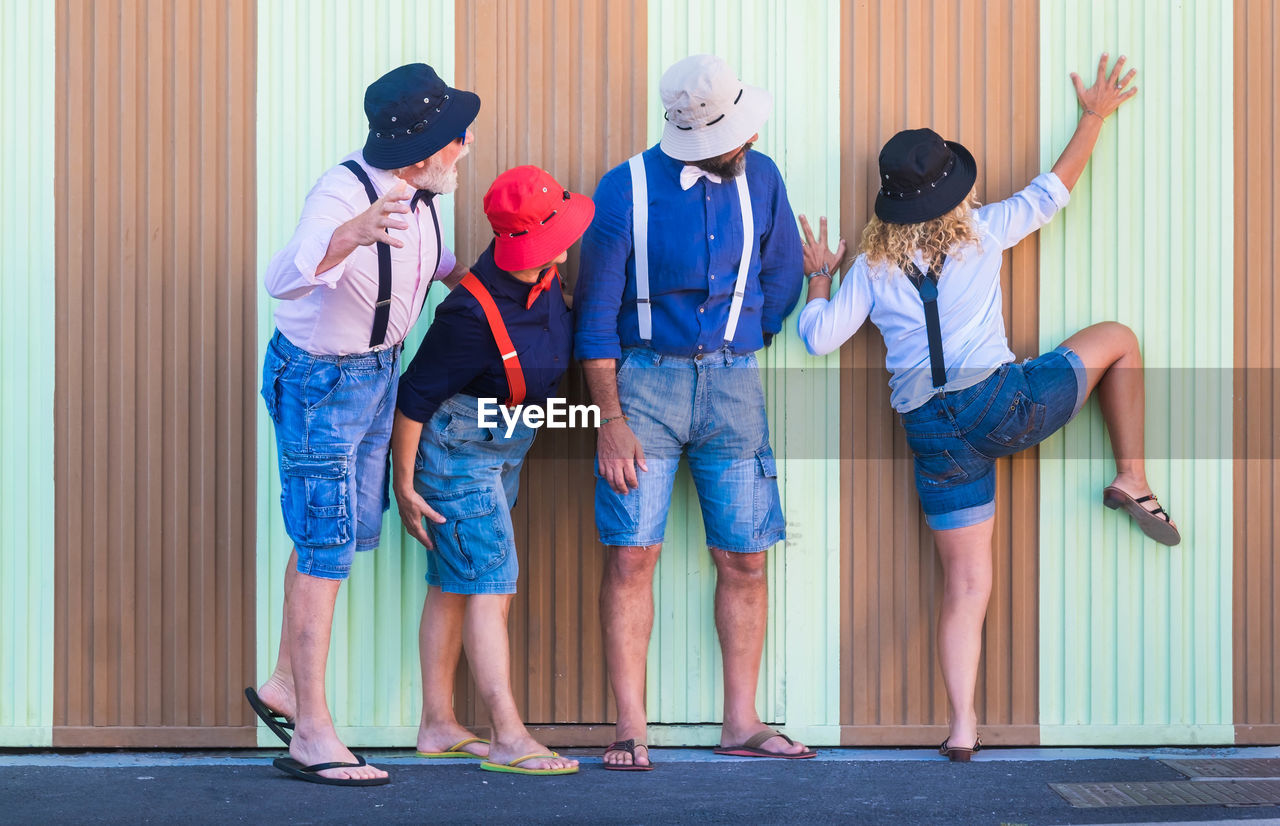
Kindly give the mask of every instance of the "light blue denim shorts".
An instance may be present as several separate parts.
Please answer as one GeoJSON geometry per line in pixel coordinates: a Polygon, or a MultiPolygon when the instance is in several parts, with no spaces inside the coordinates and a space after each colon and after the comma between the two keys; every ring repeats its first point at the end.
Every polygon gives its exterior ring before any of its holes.
{"type": "Polygon", "coordinates": [[[537,431],[519,422],[508,437],[505,422],[491,428],[478,427],[477,398],[459,394],[447,400],[423,427],[415,463],[414,486],[421,497],[448,521],[442,524],[425,521],[434,547],[427,551],[427,583],[451,594],[515,594],[519,569],[511,511],[517,500],[520,469],[537,431]]]}
{"type": "Polygon", "coordinates": [[[349,356],[314,355],[299,348],[277,331],[266,346],[261,394],[275,426],[285,529],[297,549],[297,572],[319,578],[341,580],[347,577],[356,551],[374,549],[378,544],[383,515],[388,506],[388,450],[395,409],[400,347],[349,356]]]}
{"type": "Polygon", "coordinates": [[[600,475],[597,461],[595,503],[597,528],[602,543],[613,546],[642,546],[662,543],[675,475],[682,455],[686,456],[698,496],[709,546],[731,552],[762,552],[785,538],[785,524],[779,496],[775,458],[770,445],[763,389],[755,356],[719,351],[693,358],[662,355],[649,348],[627,348],[618,366],[617,381],[621,406],[643,449],[648,471],[636,470],[640,487],[620,496],[600,475]]]}
{"type": "Polygon", "coordinates": [[[1086,398],[1087,378],[1084,364],[1076,353],[1063,346],[1024,363],[1006,363],[975,386],[935,397],[918,408],[901,415],[909,447],[913,450],[916,487],[929,526],[935,530],[959,528],[981,523],[995,514],[995,459],[1029,448],[1056,432],[1078,413],[1086,398]]]}

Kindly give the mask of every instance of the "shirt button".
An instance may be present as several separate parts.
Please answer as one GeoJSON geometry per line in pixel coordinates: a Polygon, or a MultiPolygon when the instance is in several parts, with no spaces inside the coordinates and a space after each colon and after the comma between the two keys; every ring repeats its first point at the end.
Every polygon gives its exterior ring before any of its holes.
{"type": "Polygon", "coordinates": [[[716,235],[713,234],[709,235],[709,240],[715,240],[715,236],[716,235]]]}
{"type": "Polygon", "coordinates": [[[544,327],[544,332],[549,332],[549,327],[544,327]]]}
{"type": "Polygon", "coordinates": [[[703,347],[702,345],[698,345],[697,349],[702,351],[703,347]]]}
{"type": "Polygon", "coordinates": [[[707,196],[706,199],[708,201],[710,201],[711,200],[710,196],[707,196]]]}
{"type": "Polygon", "coordinates": [[[705,312],[705,308],[700,306],[698,310],[700,314],[701,313],[705,312]]]}
{"type": "Polygon", "coordinates": [[[713,275],[711,275],[710,278],[710,280],[715,280],[715,276],[713,275]]]}

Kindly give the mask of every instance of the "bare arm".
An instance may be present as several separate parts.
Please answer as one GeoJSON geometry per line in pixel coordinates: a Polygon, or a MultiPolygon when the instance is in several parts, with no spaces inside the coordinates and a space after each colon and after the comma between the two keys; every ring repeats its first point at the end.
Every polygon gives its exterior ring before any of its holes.
{"type": "Polygon", "coordinates": [[[647,472],[643,449],[624,417],[617,390],[616,363],[615,359],[585,359],[582,363],[589,392],[593,403],[599,408],[602,422],[598,435],[597,456],[600,473],[617,493],[626,494],[630,489],[638,487],[637,468],[647,472]]]}
{"type": "Polygon", "coordinates": [[[1086,89],[1077,73],[1070,74],[1083,112],[1073,135],[1052,169],[1068,191],[1072,190],[1079,179],[1096,145],[1104,120],[1122,104],[1136,94],[1138,87],[1134,86],[1125,89],[1136,74],[1136,70],[1131,70],[1121,78],[1120,73],[1126,60],[1125,56],[1120,57],[1108,76],[1106,69],[1109,55],[1105,53],[1100,58],[1094,85],[1086,89]]]}
{"type": "Polygon", "coordinates": [[[445,518],[431,508],[413,487],[414,463],[423,427],[422,423],[409,418],[397,409],[395,415],[391,443],[393,487],[401,519],[408,533],[429,549],[434,547],[421,521],[424,516],[439,524],[446,522],[445,518]]]}

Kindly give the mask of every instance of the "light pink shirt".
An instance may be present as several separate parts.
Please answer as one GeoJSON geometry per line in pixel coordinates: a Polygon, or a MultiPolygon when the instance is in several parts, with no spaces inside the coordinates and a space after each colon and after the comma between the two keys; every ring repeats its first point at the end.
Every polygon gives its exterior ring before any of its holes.
{"type": "MultiPolygon", "coordinates": [[[[361,246],[335,267],[317,275],[316,270],[325,255],[335,229],[369,208],[370,203],[363,185],[348,168],[338,165],[324,173],[307,196],[298,225],[289,243],[273,257],[266,271],[265,285],[269,295],[282,300],[275,309],[276,327],[295,345],[316,355],[343,355],[368,352],[378,285],[377,245],[361,246]]],[[[456,263],[454,254],[442,244],[438,250],[435,229],[428,203],[420,201],[415,212],[405,216],[408,230],[389,230],[391,236],[405,241],[402,248],[391,247],[393,285],[385,347],[401,343],[416,322],[432,279],[450,274],[456,263]]],[[[378,196],[385,194],[398,180],[390,171],[368,166],[358,150],[342,160],[354,160],[365,168],[378,196]]]]}

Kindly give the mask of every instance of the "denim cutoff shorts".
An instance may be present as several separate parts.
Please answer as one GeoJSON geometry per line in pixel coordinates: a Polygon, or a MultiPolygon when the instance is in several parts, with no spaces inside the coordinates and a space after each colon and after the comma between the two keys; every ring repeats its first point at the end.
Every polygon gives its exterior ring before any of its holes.
{"type": "Polygon", "coordinates": [[[498,415],[498,427],[483,428],[478,425],[478,399],[460,393],[447,400],[423,427],[415,462],[414,486],[421,497],[448,521],[442,524],[425,521],[434,548],[427,551],[427,583],[451,594],[515,594],[519,570],[511,512],[517,500],[520,468],[537,432],[520,421],[508,437],[505,421],[498,415]]]}
{"type": "Polygon", "coordinates": [[[395,408],[400,347],[346,356],[315,355],[299,348],[277,330],[266,347],[261,394],[275,427],[285,530],[296,546],[297,572],[323,579],[341,580],[347,578],[355,552],[377,547],[384,513],[388,508],[388,453],[395,408]]]}
{"type": "Polygon", "coordinates": [[[763,390],[756,357],[723,350],[696,357],[672,357],[647,348],[626,348],[617,369],[617,384],[621,405],[643,449],[648,471],[636,470],[640,487],[618,495],[600,475],[597,460],[595,506],[597,527],[602,544],[614,546],[645,546],[663,542],[674,479],[682,455],[686,456],[699,499],[708,545],[728,552],[762,552],[785,538],[785,524],[778,490],[775,458],[770,445],[763,390]]]}
{"type": "Polygon", "coordinates": [[[936,531],[975,525],[992,517],[995,511],[995,459],[1038,444],[1073,418],[1084,403],[1087,387],[1086,370],[1078,355],[1066,347],[1059,348],[1023,363],[1005,363],[983,381],[971,387],[937,396],[901,416],[909,445],[913,452],[916,488],[929,526],[936,531]]]}

